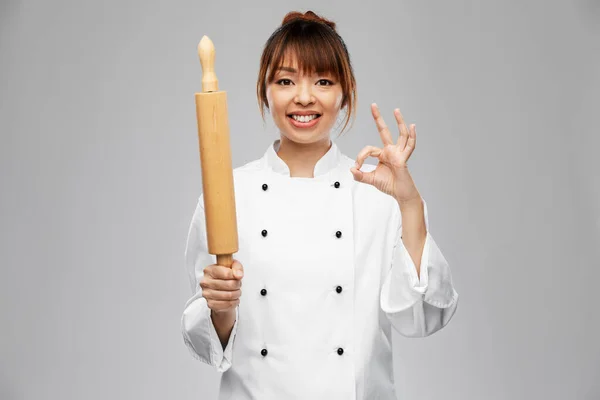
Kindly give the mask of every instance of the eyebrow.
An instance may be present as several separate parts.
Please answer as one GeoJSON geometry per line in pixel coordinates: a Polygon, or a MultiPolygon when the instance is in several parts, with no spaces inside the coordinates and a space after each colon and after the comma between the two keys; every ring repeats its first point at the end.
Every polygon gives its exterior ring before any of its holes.
{"type": "Polygon", "coordinates": [[[297,70],[293,68],[289,67],[280,67],[276,69],[278,70],[276,71],[284,71],[293,73],[297,73],[297,70]]]}
{"type": "MultiPolygon", "coordinates": [[[[276,71],[283,71],[292,73],[296,73],[299,72],[295,69],[290,67],[282,67],[284,66],[277,68],[276,71]]],[[[326,73],[322,70],[316,70],[318,71],[314,71],[318,74],[322,74],[326,73]]]]}

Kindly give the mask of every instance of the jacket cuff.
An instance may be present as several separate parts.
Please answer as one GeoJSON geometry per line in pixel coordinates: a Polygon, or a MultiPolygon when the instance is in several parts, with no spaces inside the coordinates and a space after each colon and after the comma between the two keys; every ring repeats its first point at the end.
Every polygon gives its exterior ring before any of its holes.
{"type": "Polygon", "coordinates": [[[182,316],[181,325],[184,342],[194,358],[203,362],[216,368],[218,372],[224,372],[230,368],[232,363],[233,347],[235,337],[239,318],[239,307],[236,307],[236,317],[232,331],[225,349],[223,349],[211,317],[211,311],[207,304],[206,299],[199,294],[188,301],[182,316]]]}
{"type": "Polygon", "coordinates": [[[453,287],[449,265],[428,230],[420,263],[420,278],[417,274],[416,267],[401,239],[400,238],[394,249],[391,268],[383,282],[381,296],[381,309],[388,313],[397,313],[413,307],[417,302],[422,301],[439,308],[447,308],[455,302],[458,296],[453,287]]]}

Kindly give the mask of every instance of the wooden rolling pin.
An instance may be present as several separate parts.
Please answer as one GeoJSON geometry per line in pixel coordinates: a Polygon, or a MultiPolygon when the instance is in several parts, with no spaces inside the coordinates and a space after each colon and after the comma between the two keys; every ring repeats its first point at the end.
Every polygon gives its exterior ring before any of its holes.
{"type": "Polygon", "coordinates": [[[216,256],[216,264],[232,268],[233,254],[239,250],[231,151],[228,119],[226,91],[218,91],[218,80],[214,71],[215,50],[213,43],[207,36],[203,36],[198,46],[198,52],[202,68],[202,93],[195,93],[198,129],[199,149],[200,154],[208,252],[216,256]]]}

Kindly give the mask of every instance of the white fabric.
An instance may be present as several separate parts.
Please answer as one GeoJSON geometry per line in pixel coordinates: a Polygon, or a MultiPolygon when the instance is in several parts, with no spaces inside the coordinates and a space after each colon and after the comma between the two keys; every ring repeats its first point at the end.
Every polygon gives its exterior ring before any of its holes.
{"type": "MultiPolygon", "coordinates": [[[[393,198],[366,184],[355,182],[349,169],[356,161],[342,154],[333,140],[330,149],[316,164],[313,178],[290,177],[287,165],[277,154],[279,139],[267,147],[264,157],[234,169],[234,180],[239,242],[239,251],[233,256],[245,266],[240,303],[236,310],[236,321],[224,352],[199,285],[205,267],[215,262],[215,256],[207,253],[206,233],[202,194],[199,198],[190,226],[185,257],[193,297],[186,303],[181,323],[184,340],[192,355],[222,372],[219,399],[287,399],[396,400],[393,376],[391,327],[405,337],[422,337],[430,335],[448,324],[457,307],[458,295],[453,286],[449,265],[430,234],[426,203],[424,199],[427,234],[421,261],[421,280],[417,275],[415,265],[401,240],[402,226],[399,206],[393,198]],[[266,356],[261,355],[262,348],[268,351],[266,356]]],[[[363,164],[362,171],[374,170],[375,165],[363,164]]]]}

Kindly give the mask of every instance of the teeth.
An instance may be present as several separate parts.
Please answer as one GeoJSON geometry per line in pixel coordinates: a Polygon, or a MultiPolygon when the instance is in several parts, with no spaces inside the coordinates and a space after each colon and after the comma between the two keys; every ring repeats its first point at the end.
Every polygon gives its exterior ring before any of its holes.
{"type": "Polygon", "coordinates": [[[297,121],[306,123],[316,118],[318,116],[316,115],[304,116],[292,115],[292,118],[296,120],[297,121]]]}

